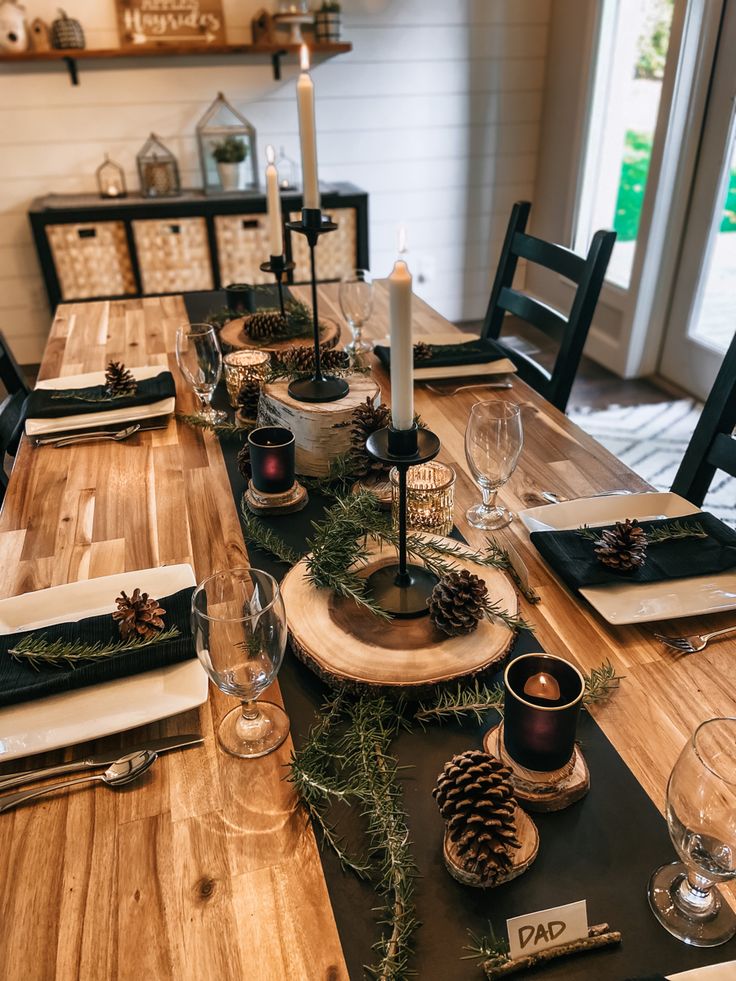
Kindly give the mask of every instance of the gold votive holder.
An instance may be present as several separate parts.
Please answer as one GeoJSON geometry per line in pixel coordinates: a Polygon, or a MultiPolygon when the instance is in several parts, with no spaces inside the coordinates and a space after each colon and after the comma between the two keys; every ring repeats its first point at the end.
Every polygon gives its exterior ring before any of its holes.
{"type": "MultiPolygon", "coordinates": [[[[407,526],[409,530],[422,531],[442,535],[448,535],[453,528],[454,518],[454,491],[456,476],[453,468],[436,461],[409,467],[407,474],[407,526]]],[[[392,493],[392,519],[394,527],[398,527],[399,493],[399,474],[397,469],[393,468],[390,473],[392,493]]]]}
{"type": "Polygon", "coordinates": [[[242,350],[224,354],[223,363],[225,381],[229,400],[232,407],[237,407],[237,397],[242,386],[246,381],[256,379],[262,382],[266,375],[270,360],[269,352],[249,350],[242,350]]]}

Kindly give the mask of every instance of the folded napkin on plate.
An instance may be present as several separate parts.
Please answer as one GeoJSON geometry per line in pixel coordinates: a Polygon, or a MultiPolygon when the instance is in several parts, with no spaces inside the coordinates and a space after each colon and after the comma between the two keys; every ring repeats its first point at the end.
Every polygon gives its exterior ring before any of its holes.
{"type": "Polygon", "coordinates": [[[92,643],[116,641],[120,639],[117,622],[108,614],[41,628],[34,631],[0,635],[0,706],[14,704],[143,672],[185,660],[195,654],[190,622],[191,598],[194,587],[158,599],[165,612],[164,630],[175,626],[181,631],[179,637],[123,652],[102,659],[81,662],[75,667],[42,665],[37,669],[25,661],[16,659],[7,652],[23,638],[30,635],[44,636],[46,640],[81,641],[92,643]]]}
{"type": "Polygon", "coordinates": [[[106,391],[104,384],[78,389],[36,389],[27,397],[25,417],[33,419],[55,418],[72,415],[101,412],[154,403],[164,399],[175,397],[176,392],[174,379],[170,371],[162,370],[157,376],[138,381],[135,393],[113,398],[105,397],[106,391]]]}
{"type": "MultiPolygon", "coordinates": [[[[490,339],[474,339],[466,342],[455,344],[429,345],[432,350],[432,356],[415,363],[415,368],[449,367],[472,364],[485,364],[508,357],[507,353],[494,341],[490,339]]],[[[376,345],[374,349],[377,356],[386,369],[390,370],[390,346],[376,345]]]]}
{"type": "MultiPolygon", "coordinates": [[[[736,567],[736,532],[709,513],[699,513],[683,518],[646,521],[640,523],[644,530],[670,524],[675,520],[684,526],[700,524],[709,537],[672,540],[648,545],[645,564],[631,573],[616,573],[600,562],[594,551],[594,542],[580,536],[576,530],[533,532],[529,538],[547,562],[572,590],[609,583],[643,583],[708,575],[723,572],[736,567]]],[[[602,527],[591,529],[595,534],[604,531],[602,527]]]]}

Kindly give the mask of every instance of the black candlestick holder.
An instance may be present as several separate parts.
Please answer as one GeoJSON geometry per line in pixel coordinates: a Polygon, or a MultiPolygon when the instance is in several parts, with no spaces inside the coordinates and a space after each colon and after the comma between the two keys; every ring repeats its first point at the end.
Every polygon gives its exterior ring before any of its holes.
{"type": "Polygon", "coordinates": [[[335,401],[345,396],[349,390],[348,382],[336,377],[322,375],[321,364],[315,250],[320,235],[336,230],[337,225],[324,216],[319,208],[313,209],[303,208],[301,221],[287,222],[287,226],[291,231],[305,236],[310,250],[310,261],[315,361],[315,369],[312,377],[291,382],[288,388],[289,395],[297,401],[317,403],[335,401]]]}
{"type": "Polygon", "coordinates": [[[381,568],[370,575],[366,581],[368,592],[381,608],[399,618],[414,618],[428,613],[428,601],[438,578],[423,566],[407,562],[407,472],[409,467],[428,462],[438,455],[440,447],[439,437],[427,429],[421,429],[414,425],[410,430],[397,430],[389,426],[370,435],[366,443],[367,450],[377,461],[395,466],[399,475],[399,539],[398,562],[381,568]]]}
{"type": "Polygon", "coordinates": [[[272,273],[275,277],[277,284],[280,309],[282,317],[286,316],[283,294],[283,282],[284,274],[294,269],[294,263],[286,260],[284,255],[279,256],[271,255],[268,262],[265,262],[260,265],[260,271],[272,273]]]}

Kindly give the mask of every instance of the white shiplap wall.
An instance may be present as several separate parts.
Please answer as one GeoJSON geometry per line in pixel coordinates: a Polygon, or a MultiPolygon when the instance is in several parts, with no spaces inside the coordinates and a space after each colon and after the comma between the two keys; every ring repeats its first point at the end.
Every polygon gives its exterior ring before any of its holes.
{"type": "MultiPolygon", "coordinates": [[[[450,319],[473,319],[482,315],[503,229],[513,200],[532,195],[536,167],[550,0],[343,0],[344,36],[354,44],[353,52],[315,67],[320,173],[324,180],[350,180],[370,193],[371,269],[385,275],[394,257],[397,224],[406,223],[416,290],[450,319]]],[[[237,59],[192,58],[80,64],[80,86],[72,88],[61,65],[0,68],[0,322],[23,363],[39,360],[50,319],[26,215],[31,199],[37,195],[94,190],[94,171],[105,152],[124,166],[129,187],[136,188],[135,155],[150,131],[155,131],[179,158],[183,184],[196,187],[199,178],[194,131],[196,122],[219,89],[257,126],[259,152],[270,142],[298,158],[297,120],[294,96],[295,67],[288,67],[281,82],[273,81],[269,64],[237,59]]],[[[76,0],[69,9],[85,26],[88,47],[114,46],[117,38],[112,0],[76,0]]],[[[250,18],[263,0],[224,0],[230,41],[248,40],[250,18]]],[[[54,19],[55,0],[34,0],[32,14],[54,19]]]]}

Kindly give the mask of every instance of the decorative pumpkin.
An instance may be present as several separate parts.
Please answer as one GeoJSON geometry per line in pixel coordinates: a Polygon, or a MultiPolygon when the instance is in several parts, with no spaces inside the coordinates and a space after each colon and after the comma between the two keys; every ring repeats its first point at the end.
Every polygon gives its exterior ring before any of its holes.
{"type": "Polygon", "coordinates": [[[28,39],[24,15],[25,9],[11,0],[4,0],[0,5],[0,50],[11,52],[25,51],[28,46],[28,39]]]}
{"type": "Polygon", "coordinates": [[[81,49],[85,47],[85,37],[83,29],[79,21],[69,17],[64,10],[59,9],[60,17],[53,21],[51,28],[51,44],[54,49],[81,49]]]}

